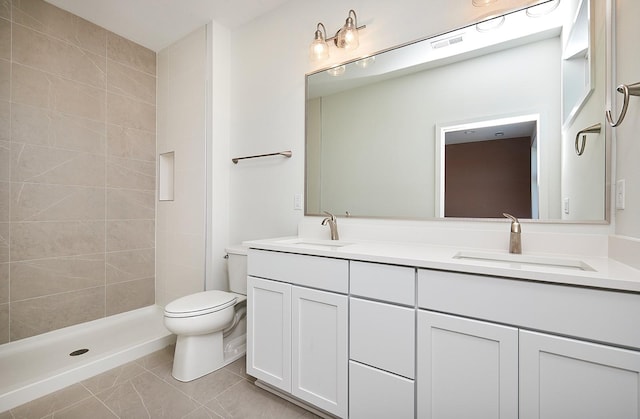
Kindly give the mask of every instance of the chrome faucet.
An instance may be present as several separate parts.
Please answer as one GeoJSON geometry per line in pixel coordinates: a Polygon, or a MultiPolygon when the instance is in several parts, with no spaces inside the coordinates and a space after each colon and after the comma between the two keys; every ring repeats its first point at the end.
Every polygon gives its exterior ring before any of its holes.
{"type": "Polygon", "coordinates": [[[329,216],[329,217],[324,218],[321,224],[323,225],[323,226],[328,224],[330,229],[331,239],[332,240],[339,240],[339,236],[337,228],[337,221],[336,217],[332,213],[325,211],[323,212],[329,216]]]}
{"type": "Polygon", "coordinates": [[[522,253],[521,238],[521,226],[518,219],[514,216],[507,213],[503,213],[503,217],[504,216],[511,219],[511,225],[509,247],[509,253],[520,254],[522,253]]]}

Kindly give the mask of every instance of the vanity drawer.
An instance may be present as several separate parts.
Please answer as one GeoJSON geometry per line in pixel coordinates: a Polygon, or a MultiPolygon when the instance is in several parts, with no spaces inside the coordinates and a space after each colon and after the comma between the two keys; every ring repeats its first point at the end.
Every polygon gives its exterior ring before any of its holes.
{"type": "Polygon", "coordinates": [[[346,260],[279,252],[249,249],[248,254],[247,269],[248,275],[256,277],[284,282],[324,290],[347,294],[348,288],[349,262],[346,260]]]}
{"type": "Polygon", "coordinates": [[[495,322],[589,340],[640,349],[640,329],[636,321],[640,318],[640,294],[619,292],[590,288],[461,273],[418,269],[418,306],[425,309],[495,322]]]}
{"type": "Polygon", "coordinates": [[[414,381],[349,360],[349,419],[387,418],[408,419],[414,419],[414,381]]]}
{"type": "Polygon", "coordinates": [[[353,295],[406,305],[415,306],[415,268],[409,267],[353,261],[350,264],[350,293],[353,295]]]}
{"type": "Polygon", "coordinates": [[[415,310],[383,303],[364,300],[356,298],[350,298],[350,359],[410,378],[414,379],[415,339],[415,310]]]}

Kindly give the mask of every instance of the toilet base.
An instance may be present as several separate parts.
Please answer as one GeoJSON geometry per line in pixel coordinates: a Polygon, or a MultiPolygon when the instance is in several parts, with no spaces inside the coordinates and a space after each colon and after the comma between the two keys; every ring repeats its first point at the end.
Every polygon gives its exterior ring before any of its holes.
{"type": "Polygon", "coordinates": [[[246,335],[239,336],[229,341],[223,340],[223,336],[222,332],[210,334],[191,336],[178,336],[176,342],[172,374],[175,379],[182,382],[188,382],[196,379],[215,371],[244,356],[246,351],[246,335]]]}
{"type": "Polygon", "coordinates": [[[220,331],[215,333],[200,335],[194,335],[188,336],[178,335],[175,350],[172,374],[175,379],[183,382],[187,382],[203,376],[212,372],[224,365],[223,344],[223,333],[220,331]]]}

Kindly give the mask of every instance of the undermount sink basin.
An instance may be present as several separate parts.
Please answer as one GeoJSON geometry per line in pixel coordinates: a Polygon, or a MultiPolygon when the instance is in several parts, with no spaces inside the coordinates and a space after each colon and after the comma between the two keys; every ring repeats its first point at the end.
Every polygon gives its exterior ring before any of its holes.
{"type": "Polygon", "coordinates": [[[353,244],[353,243],[336,240],[324,240],[302,239],[293,239],[289,240],[284,240],[280,243],[295,245],[296,246],[301,246],[306,248],[327,249],[335,249],[339,248],[353,244]]]}
{"type": "Polygon", "coordinates": [[[596,271],[592,267],[580,260],[567,258],[557,258],[551,257],[516,254],[507,254],[484,252],[462,251],[453,256],[454,259],[468,260],[484,262],[488,262],[494,264],[499,264],[511,268],[542,267],[561,269],[584,271],[596,271]]]}

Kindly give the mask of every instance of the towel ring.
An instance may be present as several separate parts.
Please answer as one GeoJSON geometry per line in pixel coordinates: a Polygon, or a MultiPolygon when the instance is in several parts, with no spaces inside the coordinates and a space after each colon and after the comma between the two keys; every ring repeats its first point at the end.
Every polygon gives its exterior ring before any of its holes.
{"type": "Polygon", "coordinates": [[[581,156],[584,152],[586,141],[586,134],[595,133],[601,133],[601,125],[602,124],[598,123],[579,131],[576,135],[575,140],[575,149],[577,156],[581,156]],[[582,134],[582,140],[580,144],[579,143],[580,137],[582,134]]]}
{"type": "Polygon", "coordinates": [[[629,85],[622,84],[617,87],[617,91],[623,94],[623,104],[622,109],[620,115],[615,122],[613,119],[611,110],[606,110],[606,118],[608,123],[614,128],[620,125],[624,119],[625,116],[628,109],[629,101],[630,96],[640,96],[640,83],[637,83],[629,85]]]}

